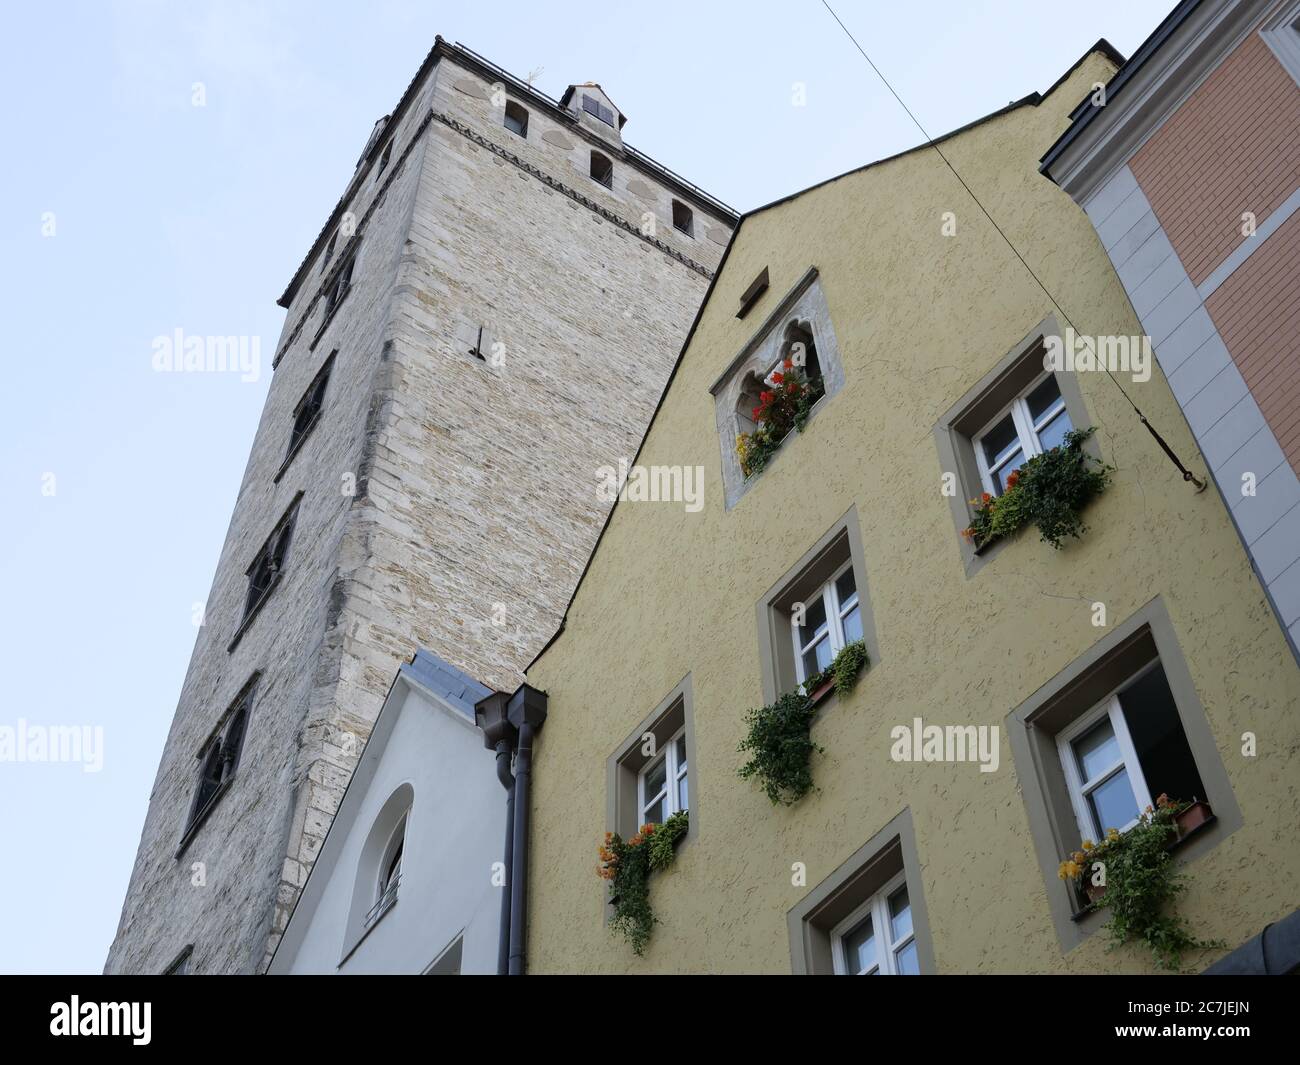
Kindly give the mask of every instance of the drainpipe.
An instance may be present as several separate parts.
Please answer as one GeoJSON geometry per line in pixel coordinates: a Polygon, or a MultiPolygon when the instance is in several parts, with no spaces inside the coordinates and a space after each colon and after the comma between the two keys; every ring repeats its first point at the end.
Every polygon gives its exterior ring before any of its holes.
{"type": "Polygon", "coordinates": [[[507,792],[504,850],[504,881],[501,892],[498,944],[497,975],[506,975],[508,971],[512,900],[516,782],[511,770],[511,759],[518,737],[517,731],[507,718],[507,696],[503,693],[493,693],[475,705],[475,719],[484,734],[485,747],[495,751],[498,778],[507,792]]]}
{"type": "Polygon", "coordinates": [[[547,695],[524,683],[508,700],[508,722],[518,730],[515,769],[513,852],[511,884],[508,970],[510,975],[524,975],[526,970],[528,855],[531,770],[533,743],[545,720],[547,712],[547,695]]]}

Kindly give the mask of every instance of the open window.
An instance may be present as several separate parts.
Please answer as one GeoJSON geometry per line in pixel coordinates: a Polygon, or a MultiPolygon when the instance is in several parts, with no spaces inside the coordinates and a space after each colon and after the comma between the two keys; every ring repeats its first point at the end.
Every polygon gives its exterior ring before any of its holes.
{"type": "Polygon", "coordinates": [[[591,178],[599,184],[612,189],[613,183],[613,165],[610,159],[604,155],[594,150],[590,152],[590,166],[589,173],[591,178]]]}
{"type": "Polygon", "coordinates": [[[674,228],[688,236],[694,237],[693,224],[693,213],[689,207],[678,200],[672,199],[672,220],[674,228]]]}
{"type": "Polygon", "coordinates": [[[1215,741],[1162,602],[1157,598],[1124,622],[1009,715],[1007,730],[1054,921],[1067,950],[1093,929],[1095,915],[1079,919],[1084,903],[1072,885],[1057,878],[1057,866],[1087,840],[1101,841],[1110,829],[1126,832],[1163,793],[1170,801],[1207,803],[1213,816],[1178,845],[1174,857],[1192,856],[1214,846],[1241,823],[1240,814],[1215,741]]]}
{"type": "Polygon", "coordinates": [[[529,119],[528,111],[517,102],[510,100],[505,105],[503,121],[504,127],[515,135],[526,139],[527,135],[529,119]]]}

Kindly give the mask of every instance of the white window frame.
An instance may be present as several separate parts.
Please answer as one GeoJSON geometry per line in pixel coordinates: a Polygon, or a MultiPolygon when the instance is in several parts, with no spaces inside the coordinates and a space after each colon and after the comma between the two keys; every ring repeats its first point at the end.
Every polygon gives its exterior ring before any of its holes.
{"type": "Polygon", "coordinates": [[[1260,35],[1283,67],[1300,85],[1300,3],[1291,3],[1284,6],[1274,13],[1260,28],[1260,35]]]}
{"type": "MultiPolygon", "coordinates": [[[[861,601],[856,572],[854,578],[855,589],[851,600],[845,603],[840,602],[836,583],[845,572],[852,570],[853,562],[851,558],[837,569],[831,577],[815,594],[822,599],[825,609],[832,655],[832,660],[847,644],[842,620],[856,606],[861,614],[861,601]]],[[[808,679],[803,660],[804,654],[822,640],[817,634],[805,645],[801,645],[799,632],[800,626],[797,621],[799,611],[793,611],[791,618],[791,630],[797,682],[801,684],[808,679]]]]}
{"type": "Polygon", "coordinates": [[[1107,828],[1114,827],[1125,833],[1137,823],[1137,816],[1122,826],[1105,826],[1096,823],[1088,799],[1089,794],[1122,768],[1126,770],[1139,814],[1152,804],[1152,799],[1119,699],[1119,694],[1129,688],[1159,664],[1158,658],[1124,682],[1123,686],[1059,733],[1057,737],[1058,751],[1081,838],[1098,842],[1104,839],[1107,828]],[[1073,743],[1107,716],[1120,749],[1120,760],[1088,781],[1083,781],[1073,743]]]}
{"type": "MultiPolygon", "coordinates": [[[[983,445],[984,438],[1010,413],[1023,456],[1021,464],[1044,452],[1039,439],[1039,431],[1063,412],[1069,417],[1063,393],[1038,419],[1032,418],[1026,398],[1049,377],[1054,375],[1051,370],[1041,373],[975,435],[973,445],[984,491],[994,496],[1000,495],[993,475],[1013,460],[1009,457],[995,466],[990,466],[983,445]]],[[[1071,420],[1071,429],[1076,428],[1071,420]]]]}
{"type": "Polygon", "coordinates": [[[664,796],[664,790],[647,799],[645,788],[648,775],[662,763],[666,766],[664,789],[667,793],[667,818],[686,808],[679,808],[679,782],[686,778],[689,798],[689,757],[683,762],[678,755],[678,741],[685,738],[685,729],[683,725],[663,746],[657,755],[648,761],[638,773],[637,785],[638,811],[637,829],[646,823],[646,808],[664,796]]]}
{"type": "MultiPolygon", "coordinates": [[[[893,929],[888,907],[889,899],[900,887],[906,886],[906,871],[901,871],[880,890],[831,930],[833,967],[836,975],[897,975],[897,953],[916,940],[916,924],[914,911],[911,931],[897,942],[893,940],[893,929]],[[850,973],[843,942],[846,935],[857,927],[868,914],[871,918],[877,950],[877,962],[872,973],[871,968],[861,973],[850,973]]],[[[908,905],[911,910],[914,903],[908,890],[908,905]]]]}

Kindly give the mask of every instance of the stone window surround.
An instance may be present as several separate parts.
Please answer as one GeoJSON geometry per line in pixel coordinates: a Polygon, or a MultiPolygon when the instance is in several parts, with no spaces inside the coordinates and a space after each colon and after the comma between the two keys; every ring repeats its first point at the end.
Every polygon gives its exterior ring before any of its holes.
{"type": "Polygon", "coordinates": [[[205,755],[212,745],[223,740],[225,731],[238,711],[243,709],[244,717],[238,748],[233,761],[230,776],[223,780],[201,808],[196,807],[198,795],[197,785],[183,833],[173,856],[173,860],[179,860],[238,775],[238,770],[251,722],[255,694],[263,673],[258,669],[243,685],[198,750],[195,757],[201,771],[205,755]]]}
{"type": "MultiPolygon", "coordinates": [[[[289,449],[280,467],[272,479],[272,484],[278,484],[295,457],[320,420],[323,412],[323,396],[322,404],[298,438],[289,449]]],[[[295,406],[293,414],[294,425],[303,407],[311,398],[323,378],[331,375],[338,349],[334,349],[326,359],[295,406]]],[[[326,390],[328,393],[328,380],[326,380],[326,390]]]]}
{"type": "MultiPolygon", "coordinates": [[[[289,545],[286,549],[286,559],[292,548],[298,509],[305,492],[299,489],[281,517],[263,543],[245,571],[245,577],[251,579],[251,574],[264,552],[288,524],[289,545]]],[[[232,653],[244,634],[257,618],[266,602],[270,599],[283,577],[284,570],[280,567],[263,593],[243,617],[227,648],[228,653],[232,653]]]]}
{"type": "Polygon", "coordinates": [[[881,654],[875,628],[860,525],[854,503],[759,600],[756,610],[762,690],[765,703],[770,703],[796,686],[794,655],[789,619],[783,607],[821,586],[847,560],[851,560],[857,590],[864,640],[872,669],[878,666],[881,654]]]}
{"type": "MultiPolygon", "coordinates": [[[[965,575],[970,579],[1015,537],[1002,538],[977,548],[960,533],[970,525],[974,515],[969,500],[979,497],[984,490],[974,449],[973,436],[987,427],[996,415],[1043,373],[1044,337],[1062,335],[1056,316],[1048,316],[1007,353],[939,419],[933,430],[941,471],[956,473],[956,495],[948,498],[965,575]]],[[[1054,375],[1065,403],[1065,409],[1075,429],[1087,428],[1091,422],[1075,372],[1056,371],[1054,375]]],[[[1102,457],[1094,437],[1084,445],[1086,452],[1098,458],[1102,457]]]]}
{"type": "Polygon", "coordinates": [[[696,774],[698,770],[691,675],[687,674],[661,702],[625,738],[607,760],[607,794],[606,817],[607,830],[618,833],[626,839],[639,828],[638,777],[640,772],[663,748],[671,737],[684,728],[686,741],[689,797],[689,821],[687,834],[678,846],[686,845],[699,834],[699,788],[696,774]],[[643,738],[648,733],[654,734],[657,754],[649,757],[642,753],[643,738]]]}
{"type": "MultiPolygon", "coordinates": [[[[722,476],[725,490],[725,509],[732,509],[756,481],[757,477],[745,478],[736,453],[736,442],[740,431],[736,411],[741,392],[750,373],[762,377],[779,362],[786,326],[798,322],[812,333],[826,392],[814,407],[808,423],[844,385],[844,369],[826,298],[820,283],[817,266],[811,266],[781,300],[709,389],[715,401],[715,420],[720,443],[722,476]]],[[[780,455],[793,441],[787,441],[770,462],[779,461],[780,455]]]]}
{"type": "Polygon", "coordinates": [[[1207,718],[1196,692],[1167,609],[1158,595],[1101,639],[1005,717],[1005,726],[1053,921],[1062,949],[1069,951],[1105,924],[1105,913],[1078,914],[1074,889],[1056,876],[1059,863],[1080,844],[1079,830],[1060,763],[1055,734],[1118,688],[1155,657],[1159,659],[1177,708],[1180,721],[1207,795],[1200,797],[1211,805],[1215,819],[1178,847],[1175,861],[1191,861],[1210,851],[1244,823],[1207,718]]]}
{"type": "Polygon", "coordinates": [[[876,893],[901,871],[905,874],[921,973],[925,975],[937,973],[921,874],[921,870],[910,808],[906,807],[807,894],[787,915],[792,967],[794,975],[817,975],[834,973],[830,932],[867,899],[876,893]]]}

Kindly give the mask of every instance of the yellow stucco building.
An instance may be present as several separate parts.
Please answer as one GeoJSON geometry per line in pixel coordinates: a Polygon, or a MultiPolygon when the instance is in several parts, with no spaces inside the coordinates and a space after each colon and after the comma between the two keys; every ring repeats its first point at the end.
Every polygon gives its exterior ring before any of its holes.
{"type": "Polygon", "coordinates": [[[1098,47],[1053,86],[941,140],[941,150],[1042,282],[1030,274],[933,148],[922,147],[856,170],[744,216],[684,348],[635,463],[648,470],[703,468],[703,505],[625,500],[616,504],[559,632],[528,670],[528,682],[549,695],[549,714],[534,755],[528,951],[531,971],[811,973],[864,967],[907,972],[1148,972],[1154,961],[1137,945],[1106,953],[1105,914],[1090,914],[1056,868],[1081,842],[1166,792],[1208,803],[1213,817],[1172,850],[1189,886],[1178,907],[1197,934],[1225,945],[1187,955],[1185,965],[1200,969],[1295,908],[1300,854],[1290,837],[1300,819],[1295,753],[1300,746],[1300,675],[1218,495],[1185,482],[1130,407],[1126,391],[1189,469],[1205,467],[1161,372],[1044,371],[1043,353],[1056,336],[1136,337],[1143,331],[1087,216],[1037,169],[1040,156],[1068,124],[1071,108],[1116,69],[1113,55],[1098,47]],[[978,493],[998,494],[1015,464],[1058,443],[1068,427],[1096,429],[1087,447],[1114,469],[1109,487],[1082,511],[1088,530],[1056,551],[1030,527],[979,550],[962,535],[978,493]],[[746,712],[794,688],[832,652],[861,638],[871,663],[848,694],[823,698],[812,726],[814,790],[790,806],[772,805],[756,782],[738,777],[746,712]],[[671,867],[650,875],[656,926],[642,958],[610,930],[606,887],[595,875],[597,843],[684,806],[691,822],[671,867]],[[801,343],[825,389],[802,432],[790,433],[762,471],[744,476],[735,438],[755,428],[753,404],[801,343]],[[971,744],[940,755],[907,737],[937,724],[971,744]]]}

